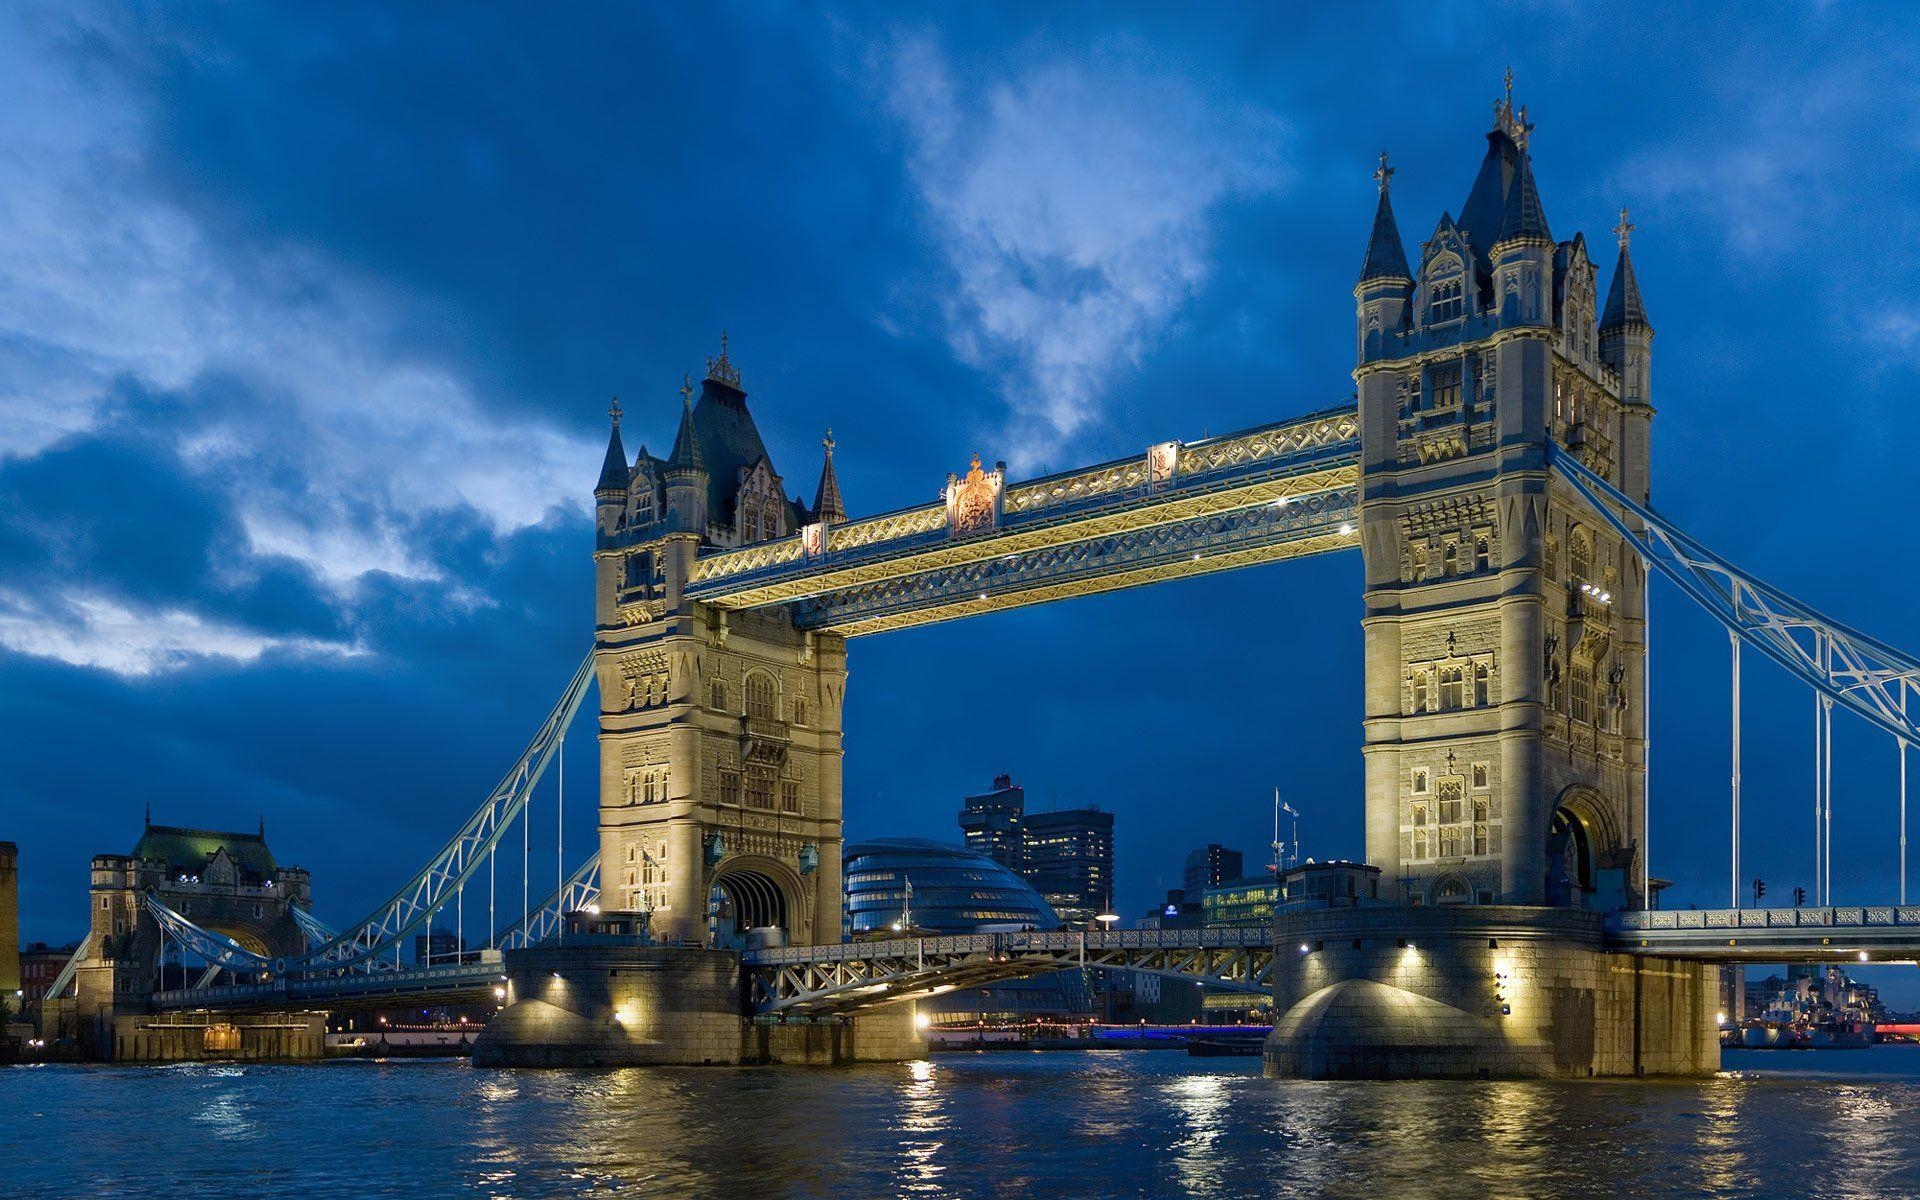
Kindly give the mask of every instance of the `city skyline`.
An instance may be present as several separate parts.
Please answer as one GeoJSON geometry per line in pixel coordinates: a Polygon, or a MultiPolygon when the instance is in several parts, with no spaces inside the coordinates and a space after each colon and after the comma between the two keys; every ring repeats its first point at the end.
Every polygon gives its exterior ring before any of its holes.
{"type": "MultiPolygon", "coordinates": [[[[1851,45],[1842,18],[1802,13],[1799,51],[1733,41],[1730,63],[1672,95],[1592,94],[1604,68],[1457,18],[1467,68],[1426,83],[1364,83],[1273,43],[1237,59],[1142,14],[1125,31],[902,27],[868,38],[795,20],[798,49],[724,14],[628,17],[661,78],[643,83],[590,55],[577,92],[507,75],[495,124],[435,107],[436,87],[475,101],[488,87],[430,58],[416,80],[359,86],[345,65],[374,35],[363,20],[335,47],[262,16],[15,17],[14,74],[70,100],[83,157],[38,135],[21,152],[41,171],[0,251],[10,304],[0,522],[0,704],[17,737],[1,752],[22,859],[23,937],[61,942],[78,933],[86,857],[131,846],[144,802],[172,824],[244,829],[263,811],[286,860],[312,869],[321,912],[357,916],[510,761],[584,643],[591,494],[608,396],[622,394],[631,446],[671,444],[679,384],[727,330],[788,493],[810,495],[827,423],[849,509],[859,515],[922,500],[975,450],[1026,475],[1318,409],[1351,392],[1351,286],[1372,208],[1374,155],[1390,148],[1409,243],[1465,194],[1504,66],[1537,123],[1536,162],[1555,224],[1601,245],[1621,203],[1634,208],[1636,265],[1660,339],[1658,506],[1746,567],[1896,645],[1914,641],[1898,583],[1873,560],[1884,535],[1827,507],[1912,506],[1916,488],[1884,426],[1920,353],[1920,320],[1899,291],[1914,154],[1866,116],[1915,117],[1908,50],[1851,45]],[[125,258],[32,219],[49,181],[114,202],[125,258]],[[315,204],[274,135],[291,128],[359,181],[333,204],[315,204]],[[704,45],[767,77],[728,99],[680,97],[704,45]],[[1764,67],[1802,81],[1798,102],[1747,115],[1729,83],[1764,67]],[[309,83],[222,64],[222,46],[258,56],[281,34],[309,83]],[[517,108],[545,106],[578,136],[548,147],[517,108]],[[836,274],[836,246],[864,234],[873,267],[836,274]],[[798,81],[814,103],[772,120],[771,88],[798,81]],[[384,127],[370,154],[327,133],[384,127]],[[1086,128],[1131,131],[1139,144],[1090,146],[1086,128]],[[875,97],[847,61],[879,64],[875,97]],[[1161,163],[1183,121],[1201,134],[1161,163]],[[515,182],[526,164],[548,167],[538,189],[515,182]],[[784,188],[778,212],[740,197],[784,188]],[[780,140],[830,153],[826,170],[780,140]],[[529,314],[527,283],[556,307],[529,314]]],[[[1301,562],[860,641],[848,703],[847,820],[853,839],[950,831],[954,800],[1006,768],[1060,807],[1097,803],[1119,814],[1121,912],[1138,912],[1180,881],[1180,853],[1209,841],[1262,846],[1276,783],[1303,812],[1309,854],[1360,858],[1358,564],[1352,556],[1301,562]]],[[[1725,903],[1725,638],[1656,587],[1654,870],[1686,881],[1678,903],[1725,903]]],[[[1811,876],[1789,836],[1805,809],[1804,697],[1757,671],[1748,696],[1750,867],[1780,899],[1811,876]]],[[[1836,895],[1891,895],[1891,747],[1844,727],[1836,895]]],[[[1644,76],[1687,57],[1679,35],[1645,27],[1633,41],[1644,76]]],[[[590,737],[566,751],[574,779],[594,778],[590,737]]],[[[552,28],[528,57],[580,50],[552,28]]],[[[1372,50],[1411,63],[1409,43],[1372,50]]]]}

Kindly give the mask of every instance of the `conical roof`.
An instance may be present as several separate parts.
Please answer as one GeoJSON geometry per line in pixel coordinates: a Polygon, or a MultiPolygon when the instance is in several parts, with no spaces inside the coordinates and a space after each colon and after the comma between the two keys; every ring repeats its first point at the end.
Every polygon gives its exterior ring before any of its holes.
{"type": "Polygon", "coordinates": [[[835,470],[833,456],[835,442],[829,429],[823,439],[825,454],[822,471],[812,509],[813,519],[817,521],[844,522],[847,516],[835,470]]]}
{"type": "Polygon", "coordinates": [[[1522,153],[1518,161],[1516,173],[1507,194],[1496,244],[1514,240],[1553,241],[1534,179],[1529,157],[1522,153]]]}
{"type": "Polygon", "coordinates": [[[1388,191],[1383,185],[1381,189],[1366,256],[1360,276],[1360,283],[1378,279],[1410,279],[1411,275],[1400,236],[1390,202],[1388,191]]]}
{"type": "Polygon", "coordinates": [[[1600,328],[1603,330],[1637,324],[1651,329],[1632,265],[1628,248],[1623,240],[1610,286],[1600,328]]]}
{"type": "Polygon", "coordinates": [[[683,397],[683,411],[673,447],[668,459],[666,473],[670,475],[704,473],[705,466],[700,447],[700,442],[695,429],[691,397],[689,393],[683,397]]]}
{"type": "Polygon", "coordinates": [[[616,399],[611,413],[612,421],[609,440],[603,464],[595,490],[596,494],[607,492],[623,492],[627,490],[630,480],[630,471],[620,435],[619,407],[616,399]]]}

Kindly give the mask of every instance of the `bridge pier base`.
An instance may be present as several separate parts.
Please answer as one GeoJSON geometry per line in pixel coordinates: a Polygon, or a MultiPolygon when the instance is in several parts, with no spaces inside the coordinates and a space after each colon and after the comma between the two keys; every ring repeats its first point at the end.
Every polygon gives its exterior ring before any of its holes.
{"type": "Polygon", "coordinates": [[[478,1066],[590,1067],[640,1065],[829,1065],[859,1061],[896,1061],[925,1055],[911,1004],[893,1005],[853,1019],[769,1024],[753,1020],[745,1006],[739,955],[734,952],[682,946],[642,946],[637,939],[585,934],[562,945],[547,943],[505,954],[507,1006],[495,1015],[474,1044],[473,1062],[478,1066]]]}
{"type": "Polygon", "coordinates": [[[321,1012],[258,1013],[238,1014],[209,1011],[184,1011],[144,1014],[119,1014],[100,1017],[94,1047],[99,1061],[130,1064],[205,1061],[242,1062],[313,1062],[325,1057],[326,1014],[321,1012]]]}
{"type": "Polygon", "coordinates": [[[1310,1078],[1571,1078],[1710,1074],[1719,1068],[1714,967],[1683,960],[1606,952],[1600,914],[1547,907],[1368,907],[1285,911],[1276,919],[1275,1027],[1263,1051],[1268,1076],[1310,1078]]]}

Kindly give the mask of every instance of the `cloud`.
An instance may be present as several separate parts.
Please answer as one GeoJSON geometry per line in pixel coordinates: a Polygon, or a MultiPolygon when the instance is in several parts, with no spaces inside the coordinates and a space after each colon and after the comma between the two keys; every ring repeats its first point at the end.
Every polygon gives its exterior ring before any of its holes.
{"type": "Polygon", "coordinates": [[[1136,43],[1112,43],[1073,63],[1051,59],[971,82],[959,79],[931,40],[909,36],[892,44],[884,56],[887,109],[908,137],[908,172],[954,286],[942,302],[946,341],[962,360],[996,376],[1016,426],[1016,456],[1029,465],[1100,417],[1103,393],[1116,377],[1138,363],[1208,279],[1215,213],[1229,200],[1274,191],[1291,177],[1279,155],[1288,131],[1276,116],[1258,107],[1224,101],[1162,65],[1136,43]]]}
{"type": "MultiPolygon", "coordinates": [[[[17,652],[140,675],[207,658],[249,664],[276,647],[337,653],[341,642],[282,635],[217,611],[233,580],[258,576],[264,563],[296,563],[343,604],[372,572],[425,582],[447,578],[443,549],[420,535],[438,513],[471,512],[496,538],[540,522],[552,508],[579,510],[600,448],[531,414],[493,414],[460,373],[407,346],[409,332],[454,321],[430,296],[397,290],[306,244],[236,244],[213,233],[158,178],[154,106],[137,84],[148,54],[210,55],[161,38],[157,50],[130,21],[14,10],[0,19],[0,473],[126,431],[118,423],[137,418],[145,452],[173,462],[181,476],[214,493],[234,535],[210,569],[157,610],[62,587],[111,565],[64,556],[65,578],[19,579],[26,562],[7,563],[14,592],[0,643],[17,652]],[[129,411],[122,402],[130,391],[147,400],[129,411]]],[[[52,547],[62,531],[43,527],[28,543],[52,547]]],[[[115,502],[156,516],[140,496],[120,494],[115,502]]]]}
{"type": "Polygon", "coordinates": [[[12,592],[0,591],[0,645],[22,654],[137,677],[214,660],[247,665],[270,653],[293,653],[332,657],[355,657],[365,652],[352,644],[299,637],[268,636],[237,626],[214,623],[181,609],[140,612],[96,595],[67,594],[56,608],[12,592]]]}

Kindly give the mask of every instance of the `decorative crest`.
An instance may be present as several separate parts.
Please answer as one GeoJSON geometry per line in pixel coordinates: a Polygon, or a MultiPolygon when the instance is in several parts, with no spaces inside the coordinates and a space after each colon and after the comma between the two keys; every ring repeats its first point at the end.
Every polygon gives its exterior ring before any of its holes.
{"type": "Polygon", "coordinates": [[[1629,211],[1627,207],[1623,206],[1620,212],[1620,222],[1613,230],[1617,235],[1620,249],[1624,251],[1628,248],[1631,234],[1637,227],[1629,221],[1629,211]]]}
{"type": "Polygon", "coordinates": [[[822,443],[827,457],[831,458],[834,449],[837,443],[833,436],[831,428],[829,427],[825,429],[822,443]]]}
{"type": "Polygon", "coordinates": [[[740,372],[730,360],[728,353],[729,340],[728,333],[723,330],[721,337],[721,348],[718,358],[709,356],[707,360],[707,379],[738,389],[740,384],[740,372]]]}
{"type": "Polygon", "coordinates": [[[683,398],[683,407],[690,409],[694,392],[690,378],[690,374],[683,374],[683,387],[679,391],[683,398]]]}
{"type": "Polygon", "coordinates": [[[1379,165],[1373,175],[1378,184],[1380,193],[1384,195],[1388,193],[1390,185],[1390,179],[1396,170],[1388,165],[1388,154],[1384,149],[1379,156],[1379,165]]]}

